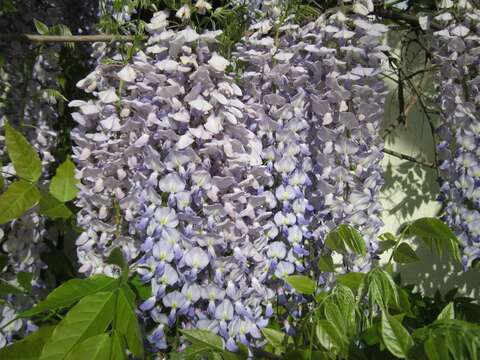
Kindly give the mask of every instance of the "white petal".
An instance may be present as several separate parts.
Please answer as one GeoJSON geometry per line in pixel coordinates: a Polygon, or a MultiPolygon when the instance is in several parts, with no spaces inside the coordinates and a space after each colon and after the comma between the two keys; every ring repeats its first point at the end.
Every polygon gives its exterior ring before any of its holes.
{"type": "Polygon", "coordinates": [[[127,64],[126,66],[122,68],[122,70],[117,73],[118,77],[122,80],[126,82],[134,82],[136,78],[136,73],[134,69],[129,65],[127,64]]]}
{"type": "Polygon", "coordinates": [[[116,93],[114,88],[112,87],[104,91],[98,93],[99,100],[106,104],[113,103],[119,100],[119,98],[116,93]]]}
{"type": "Polygon", "coordinates": [[[189,105],[193,108],[204,113],[206,113],[212,110],[213,106],[208,102],[203,99],[203,98],[200,97],[196,99],[189,102],[189,105]]]}
{"type": "Polygon", "coordinates": [[[144,134],[140,136],[141,137],[137,139],[134,144],[134,147],[142,147],[147,143],[149,139],[149,135],[148,134],[144,134]]]}
{"type": "Polygon", "coordinates": [[[194,142],[194,140],[189,133],[187,133],[181,136],[176,144],[176,148],[180,150],[183,149],[187,147],[194,142]]]}
{"type": "Polygon", "coordinates": [[[213,53],[211,59],[207,63],[217,71],[221,71],[221,72],[225,71],[225,68],[231,63],[223,57],[217,54],[218,53],[213,53]]]}

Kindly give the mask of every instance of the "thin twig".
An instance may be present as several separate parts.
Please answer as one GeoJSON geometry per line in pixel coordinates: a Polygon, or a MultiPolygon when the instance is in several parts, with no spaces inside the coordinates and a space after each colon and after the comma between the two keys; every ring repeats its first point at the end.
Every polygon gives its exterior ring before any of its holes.
{"type": "Polygon", "coordinates": [[[406,160],[427,167],[431,168],[436,169],[436,165],[435,164],[419,160],[411,156],[401,153],[388,149],[383,148],[385,149],[381,150],[385,153],[403,160],[406,160]]]}
{"type": "Polygon", "coordinates": [[[53,43],[74,42],[100,42],[123,41],[131,41],[135,40],[135,36],[121,35],[110,35],[106,34],[94,35],[73,35],[69,36],[51,35],[23,34],[19,34],[9,33],[7,34],[0,34],[0,41],[24,41],[44,43],[48,43],[53,42],[53,43]]]}
{"type": "MultiPolygon", "coordinates": [[[[402,21],[411,25],[416,26],[420,26],[419,20],[415,15],[407,14],[401,12],[388,9],[384,9],[380,7],[375,8],[374,14],[385,19],[395,20],[398,21],[402,21]]],[[[429,27],[434,30],[442,30],[442,28],[439,24],[432,22],[429,27]]]]}

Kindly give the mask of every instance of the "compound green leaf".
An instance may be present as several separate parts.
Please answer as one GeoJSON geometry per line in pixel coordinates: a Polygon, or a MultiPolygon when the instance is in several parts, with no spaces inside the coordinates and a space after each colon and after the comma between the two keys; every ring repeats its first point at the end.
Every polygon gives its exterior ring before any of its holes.
{"type": "Polygon", "coordinates": [[[66,357],[65,360],[109,360],[111,351],[111,339],[108,334],[104,333],[99,335],[93,336],[88,338],[82,342],[76,345],[66,357]]]}
{"type": "Polygon", "coordinates": [[[63,360],[77,344],[82,342],[90,337],[104,333],[107,328],[113,319],[115,308],[115,292],[99,292],[83,298],[71,309],[54,330],[50,339],[46,342],[41,354],[40,360],[63,360]]]}
{"type": "Polygon", "coordinates": [[[70,306],[84,297],[99,292],[106,291],[110,291],[116,288],[118,283],[115,279],[103,275],[99,275],[88,279],[73,279],[64,283],[55,289],[48,295],[46,299],[41,302],[31,309],[19,314],[23,317],[29,317],[47,311],[55,310],[70,306]]]}
{"type": "Polygon", "coordinates": [[[27,336],[21,340],[15,342],[11,345],[0,349],[0,359],[25,360],[38,360],[39,357],[45,343],[48,339],[56,326],[45,326],[47,327],[42,327],[38,330],[27,336]]]}

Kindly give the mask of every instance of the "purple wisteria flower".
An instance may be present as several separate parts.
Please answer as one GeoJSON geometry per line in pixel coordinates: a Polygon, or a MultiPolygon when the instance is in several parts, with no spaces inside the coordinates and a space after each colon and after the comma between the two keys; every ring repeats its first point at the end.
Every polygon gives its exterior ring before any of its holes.
{"type": "Polygon", "coordinates": [[[441,109],[442,124],[437,129],[438,142],[439,170],[441,189],[440,199],[444,206],[444,219],[456,232],[462,244],[464,268],[470,267],[473,261],[480,258],[480,139],[480,119],[479,115],[480,105],[480,79],[479,75],[480,65],[479,57],[480,35],[479,27],[480,21],[480,11],[467,2],[457,8],[458,13],[454,16],[453,9],[448,9],[434,19],[445,25],[444,29],[434,32],[432,43],[433,60],[441,68],[436,77],[436,82],[439,93],[438,102],[441,109]]]}

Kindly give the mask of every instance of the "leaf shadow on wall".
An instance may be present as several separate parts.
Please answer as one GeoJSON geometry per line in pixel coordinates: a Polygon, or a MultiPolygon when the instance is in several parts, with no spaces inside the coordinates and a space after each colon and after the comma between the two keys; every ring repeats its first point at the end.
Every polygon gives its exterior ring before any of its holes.
{"type": "Polygon", "coordinates": [[[416,284],[417,289],[429,296],[433,296],[437,288],[443,295],[451,289],[458,288],[460,294],[480,299],[480,269],[470,269],[465,272],[459,264],[455,264],[445,254],[441,257],[424,244],[420,243],[415,251],[421,260],[415,263],[403,264],[398,264],[395,269],[400,272],[402,276],[402,283],[407,284],[416,284]]]}

